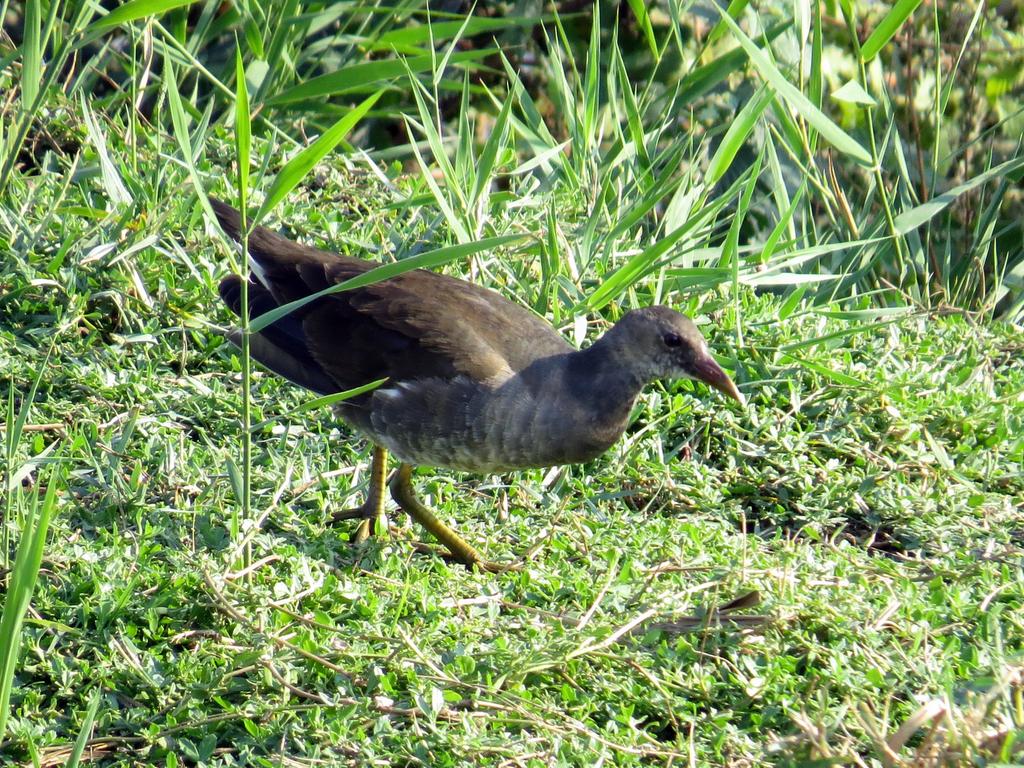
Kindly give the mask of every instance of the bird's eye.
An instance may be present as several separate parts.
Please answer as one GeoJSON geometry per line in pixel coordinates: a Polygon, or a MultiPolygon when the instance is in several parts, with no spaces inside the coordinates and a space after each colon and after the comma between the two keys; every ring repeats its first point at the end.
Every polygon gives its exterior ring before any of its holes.
{"type": "Polygon", "coordinates": [[[682,342],[682,338],[678,335],[674,333],[666,333],[663,337],[663,341],[666,346],[671,347],[677,347],[681,346],[682,342]]]}

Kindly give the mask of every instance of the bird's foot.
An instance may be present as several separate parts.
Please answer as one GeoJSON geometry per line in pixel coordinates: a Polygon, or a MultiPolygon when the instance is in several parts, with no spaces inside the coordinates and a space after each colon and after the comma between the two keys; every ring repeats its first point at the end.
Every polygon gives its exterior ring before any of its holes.
{"type": "Polygon", "coordinates": [[[352,538],[354,545],[363,543],[373,536],[383,535],[389,528],[386,516],[381,504],[372,504],[369,500],[361,506],[336,512],[331,515],[329,524],[333,525],[343,521],[356,519],[360,521],[352,538]]]}
{"type": "Polygon", "coordinates": [[[456,554],[445,548],[434,546],[421,542],[412,542],[413,549],[420,553],[438,556],[447,561],[461,564],[471,571],[476,569],[489,573],[500,573],[523,570],[524,563],[520,561],[505,563],[501,563],[487,560],[479,556],[469,558],[456,554]]]}
{"type": "Polygon", "coordinates": [[[385,497],[387,450],[378,446],[374,446],[370,469],[367,496],[363,504],[358,507],[337,512],[331,515],[330,524],[334,524],[344,520],[359,519],[360,521],[352,540],[354,544],[362,544],[371,537],[384,535],[389,528],[385,512],[385,497]]]}
{"type": "Polygon", "coordinates": [[[404,462],[395,473],[390,482],[390,489],[393,497],[400,507],[439,541],[444,548],[436,549],[422,544],[414,545],[418,551],[427,552],[461,563],[471,570],[476,569],[491,573],[498,573],[522,569],[522,563],[497,563],[486,560],[455,531],[444,523],[427,507],[416,498],[411,482],[412,467],[404,462]]]}

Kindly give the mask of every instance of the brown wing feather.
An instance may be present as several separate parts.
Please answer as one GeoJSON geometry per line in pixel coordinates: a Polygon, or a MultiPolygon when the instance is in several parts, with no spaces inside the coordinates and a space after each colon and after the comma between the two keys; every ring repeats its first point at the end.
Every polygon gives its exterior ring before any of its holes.
{"type": "MultiPolygon", "coordinates": [[[[302,332],[292,334],[292,343],[304,347],[299,357],[310,357],[344,390],[384,376],[397,381],[420,378],[448,379],[461,374],[480,381],[500,379],[542,357],[571,351],[571,347],[545,322],[496,293],[463,281],[424,270],[415,270],[369,286],[324,297],[292,313],[302,332]]],[[[301,245],[262,227],[255,227],[249,235],[249,249],[278,305],[299,299],[373,269],[374,263],[301,245]]],[[[227,234],[238,238],[241,218],[232,207],[211,198],[212,206],[227,234]]],[[[277,337],[276,347],[284,346],[277,337]]]]}

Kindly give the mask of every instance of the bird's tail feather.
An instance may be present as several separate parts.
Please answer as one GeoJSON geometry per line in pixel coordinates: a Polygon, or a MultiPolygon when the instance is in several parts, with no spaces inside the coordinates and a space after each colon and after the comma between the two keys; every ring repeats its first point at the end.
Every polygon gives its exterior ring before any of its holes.
{"type": "MultiPolygon", "coordinates": [[[[269,283],[266,274],[267,268],[280,255],[296,245],[293,241],[271,230],[261,226],[251,227],[248,238],[249,262],[250,269],[262,284],[269,287],[269,283]]],[[[241,213],[230,205],[212,196],[208,198],[219,223],[227,235],[237,242],[241,241],[241,213]]]]}
{"type": "MultiPolygon", "coordinates": [[[[301,320],[294,312],[266,326],[259,332],[250,336],[250,353],[253,358],[271,370],[299,385],[321,394],[328,394],[338,391],[338,386],[327,374],[311,354],[301,320]]],[[[278,306],[271,293],[259,283],[250,280],[248,287],[249,318],[257,318],[278,306]]],[[[242,277],[231,275],[221,281],[218,292],[225,303],[236,315],[241,316],[242,277]]],[[[231,331],[227,337],[237,345],[241,345],[241,331],[231,331]]]]}

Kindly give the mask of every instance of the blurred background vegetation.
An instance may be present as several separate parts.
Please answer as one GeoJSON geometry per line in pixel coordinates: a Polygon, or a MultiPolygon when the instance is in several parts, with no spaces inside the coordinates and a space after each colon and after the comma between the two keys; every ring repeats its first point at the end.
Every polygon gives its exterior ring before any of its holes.
{"type": "MultiPolygon", "coordinates": [[[[576,220],[558,222],[589,254],[621,252],[697,219],[683,241],[632,269],[616,288],[670,261],[677,288],[703,290],[734,277],[775,292],[797,291],[822,300],[870,295],[869,303],[951,307],[1013,319],[1020,315],[1024,270],[1020,154],[1024,62],[1020,1],[966,3],[874,2],[732,2],[727,9],[764,56],[753,63],[712,2],[561,3],[468,3],[136,2],[123,4],[3,3],[4,123],[0,191],[18,195],[16,177],[79,155],[84,172],[98,140],[96,120],[109,121],[142,144],[173,134],[166,96],[168,81],[184,96],[198,148],[204,133],[233,125],[236,43],[241,46],[255,132],[287,145],[317,135],[370,93],[383,92],[348,141],[375,161],[414,171],[431,149],[453,154],[454,167],[438,162],[448,184],[466,183],[475,151],[491,134],[505,102],[513,113],[502,120],[501,155],[489,159],[487,183],[527,199],[535,189],[555,187],[576,220]],[[821,135],[816,109],[851,141],[841,146],[821,135]],[[771,70],[797,90],[780,92],[771,70]]],[[[480,231],[482,210],[460,212],[468,231],[480,231]]],[[[577,284],[573,307],[595,287],[577,284]]],[[[486,205],[508,206],[502,195],[489,196],[486,205]]]]}

